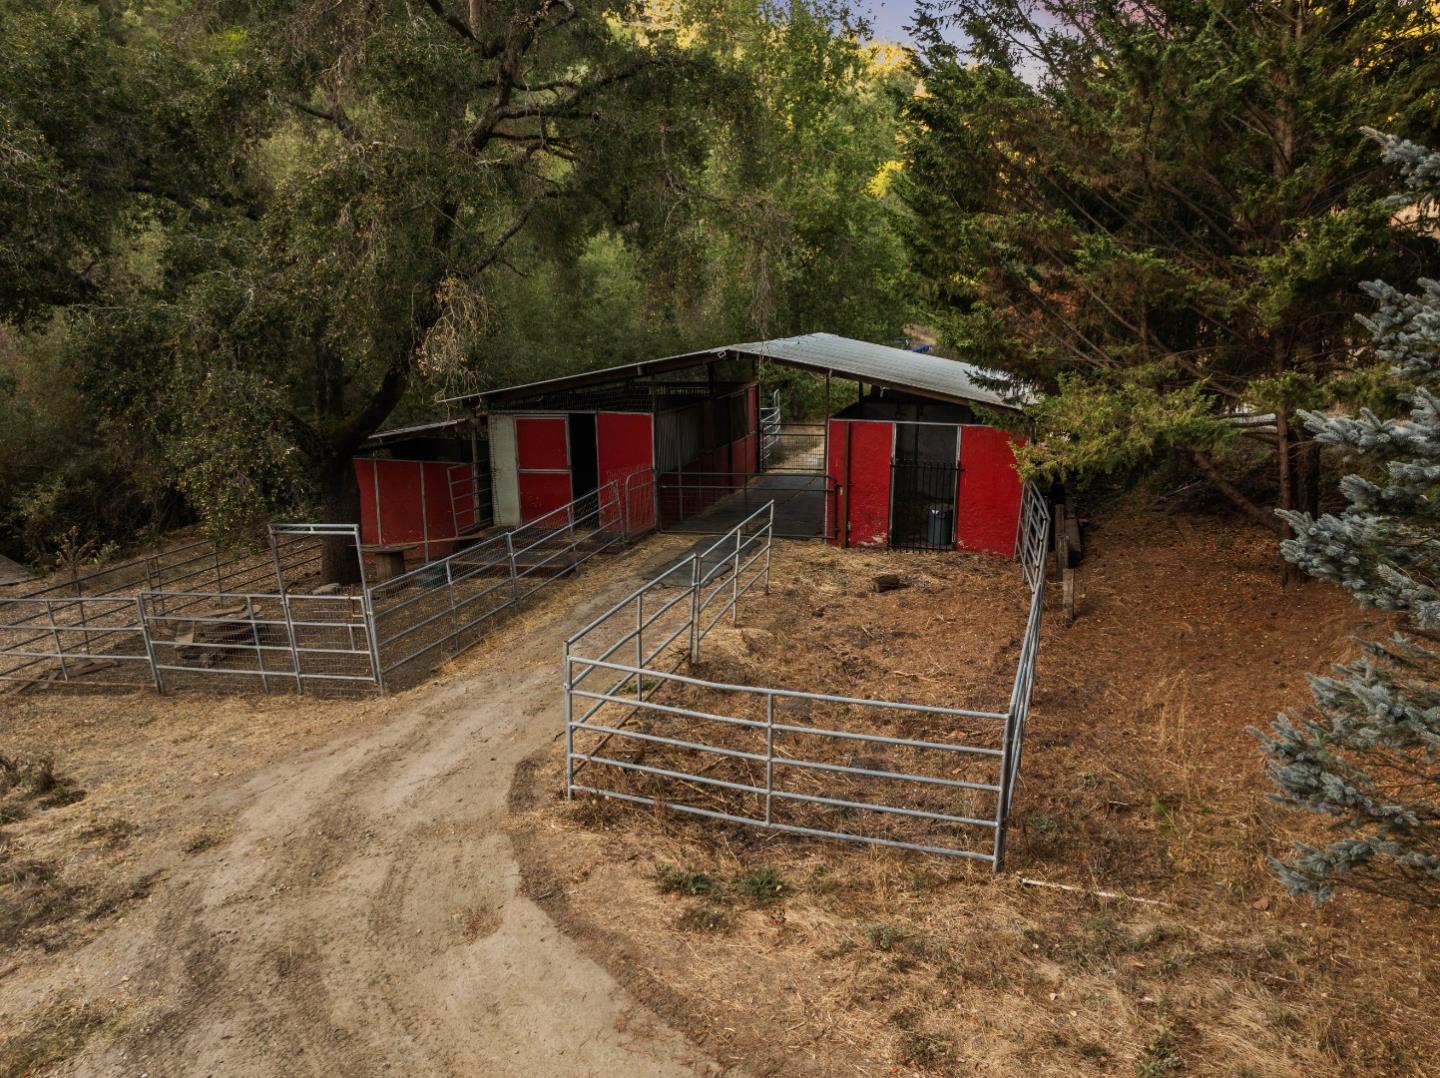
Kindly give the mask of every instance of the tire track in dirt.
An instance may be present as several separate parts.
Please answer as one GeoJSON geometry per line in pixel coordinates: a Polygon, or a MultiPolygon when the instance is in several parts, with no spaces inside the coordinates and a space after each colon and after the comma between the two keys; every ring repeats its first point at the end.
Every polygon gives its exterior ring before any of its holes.
{"type": "Polygon", "coordinates": [[[136,970],[129,988],[147,1004],[150,1019],[119,1040],[94,1039],[70,1069],[79,1074],[429,1074],[684,1075],[721,1073],[719,1067],[630,998],[608,973],[581,952],[520,890],[520,873],[503,826],[514,768],[560,731],[559,656],[565,632],[634,585],[629,577],[610,581],[558,616],[510,628],[501,661],[423,689],[379,731],[344,737],[215,795],[240,810],[229,839],[185,862],[146,910],[82,957],[107,970],[136,970]]]}

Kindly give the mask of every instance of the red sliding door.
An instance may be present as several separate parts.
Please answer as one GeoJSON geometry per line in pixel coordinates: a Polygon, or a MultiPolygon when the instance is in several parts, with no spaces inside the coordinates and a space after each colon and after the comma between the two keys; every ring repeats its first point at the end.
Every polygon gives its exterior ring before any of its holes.
{"type": "Polygon", "coordinates": [[[517,469],[521,521],[529,522],[569,503],[572,497],[567,422],[564,416],[516,417],[515,426],[517,469]]]}

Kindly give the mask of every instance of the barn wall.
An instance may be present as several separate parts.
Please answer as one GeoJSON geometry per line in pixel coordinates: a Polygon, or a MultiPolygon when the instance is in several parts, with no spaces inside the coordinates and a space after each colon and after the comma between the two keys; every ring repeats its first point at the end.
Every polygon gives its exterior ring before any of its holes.
{"type": "Polygon", "coordinates": [[[362,458],[354,458],[353,463],[360,491],[361,540],[364,545],[415,543],[420,545],[417,555],[430,559],[451,553],[457,529],[449,482],[453,462],[362,458]]]}
{"type": "Polygon", "coordinates": [[[1007,557],[1013,556],[1021,506],[1022,488],[1012,449],[1019,440],[1004,430],[984,425],[965,425],[961,435],[961,470],[959,475],[957,498],[957,549],[986,551],[1007,557]]]}
{"type": "Polygon", "coordinates": [[[891,469],[894,440],[894,424],[888,422],[831,419],[829,425],[827,473],[837,486],[834,504],[835,542],[840,546],[885,547],[889,544],[891,469]]]}

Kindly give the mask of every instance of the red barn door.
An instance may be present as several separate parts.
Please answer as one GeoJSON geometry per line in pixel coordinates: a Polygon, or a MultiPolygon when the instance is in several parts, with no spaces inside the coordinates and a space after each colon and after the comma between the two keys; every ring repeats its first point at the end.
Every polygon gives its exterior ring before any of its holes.
{"type": "Polygon", "coordinates": [[[598,479],[602,494],[602,522],[608,525],[614,523],[609,495],[605,494],[606,483],[615,482],[615,498],[622,500],[627,516],[626,524],[631,533],[649,530],[654,524],[654,476],[636,478],[627,485],[627,478],[636,472],[654,468],[654,441],[651,414],[600,412],[597,417],[598,479]]]}
{"type": "Polygon", "coordinates": [[[521,521],[529,522],[569,503],[571,499],[571,482],[567,422],[564,416],[552,417],[515,417],[515,428],[518,483],[521,521]]]}
{"type": "Polygon", "coordinates": [[[891,472],[894,444],[894,424],[886,421],[830,420],[827,472],[836,485],[835,506],[836,543],[841,546],[886,547],[889,543],[891,472]]]}
{"type": "Polygon", "coordinates": [[[961,471],[958,479],[956,541],[957,549],[986,551],[1007,557],[1013,556],[1018,525],[1022,488],[1012,449],[1016,439],[1005,431],[990,426],[966,425],[961,432],[961,471]]]}

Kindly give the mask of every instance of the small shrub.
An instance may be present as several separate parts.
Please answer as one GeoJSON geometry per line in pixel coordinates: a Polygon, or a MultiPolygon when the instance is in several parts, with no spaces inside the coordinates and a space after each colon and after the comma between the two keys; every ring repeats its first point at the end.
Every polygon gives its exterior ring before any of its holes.
{"type": "Polygon", "coordinates": [[[607,830],[615,825],[622,813],[617,802],[609,798],[594,796],[580,796],[570,803],[570,812],[572,817],[579,825],[596,830],[607,830]]]}
{"type": "Polygon", "coordinates": [[[679,894],[691,896],[713,896],[719,892],[718,882],[704,872],[693,872],[666,866],[661,869],[659,880],[659,886],[662,893],[669,894],[679,894]]]}
{"type": "Polygon", "coordinates": [[[202,831],[191,838],[184,846],[184,852],[194,854],[202,852],[219,844],[219,838],[207,832],[202,831]]]}
{"type": "Polygon", "coordinates": [[[17,946],[35,938],[45,928],[70,916],[85,896],[85,889],[70,885],[61,877],[54,862],[11,858],[9,847],[0,847],[0,948],[17,946]]]}
{"type": "Polygon", "coordinates": [[[873,925],[867,929],[867,936],[872,945],[879,950],[888,952],[904,937],[904,933],[896,926],[887,922],[873,925]]]}
{"type": "Polygon", "coordinates": [[[940,1035],[918,1031],[909,1031],[899,1041],[898,1055],[901,1063],[922,1068],[931,1068],[943,1066],[953,1058],[953,1046],[949,1039],[940,1035]]]}
{"type": "Polygon", "coordinates": [[[830,895],[842,889],[843,885],[841,881],[830,875],[825,867],[821,866],[814,870],[807,885],[807,890],[811,893],[818,896],[830,895]]]}
{"type": "Polygon", "coordinates": [[[87,793],[83,790],[62,785],[55,787],[45,796],[38,801],[40,807],[50,809],[64,807],[78,802],[84,799],[87,793]]]}
{"type": "Polygon", "coordinates": [[[0,793],[13,789],[26,789],[31,796],[40,796],[48,793],[57,786],[53,758],[46,755],[36,757],[10,757],[0,756],[0,793]]]}
{"type": "Polygon", "coordinates": [[[1144,951],[1166,941],[1170,940],[1175,934],[1163,926],[1153,926],[1140,933],[1131,944],[1131,949],[1137,952],[1144,951]]]}
{"type": "Polygon", "coordinates": [[[816,952],[818,957],[825,960],[832,960],[852,953],[856,947],[856,943],[852,939],[844,938],[834,944],[821,948],[816,952]]]}
{"type": "Polygon", "coordinates": [[[770,904],[780,900],[786,892],[787,886],[778,872],[771,868],[760,868],[735,878],[734,885],[736,892],[749,899],[755,904],[761,906],[770,904]]]}
{"type": "Polygon", "coordinates": [[[1024,818],[1027,827],[1042,836],[1052,836],[1060,831],[1060,823],[1057,817],[1052,814],[1038,811],[1031,811],[1026,813],[1024,818]]]}
{"type": "Polygon", "coordinates": [[[1136,1069],[1141,1078],[1159,1078],[1163,1075],[1184,1069],[1185,1062],[1178,1052],[1178,1046],[1171,1031],[1163,1019],[1158,1019],[1155,1025],[1154,1033],[1145,1048],[1146,1058],[1137,1063],[1136,1069]]]}
{"type": "Polygon", "coordinates": [[[89,841],[97,841],[112,849],[124,845],[140,829],[134,823],[120,818],[113,818],[104,822],[95,822],[81,829],[80,838],[89,841]]]}
{"type": "Polygon", "coordinates": [[[890,1017],[891,1022],[902,1030],[913,1030],[920,1018],[919,1012],[912,1008],[903,1008],[892,1013],[890,1017]]]}

